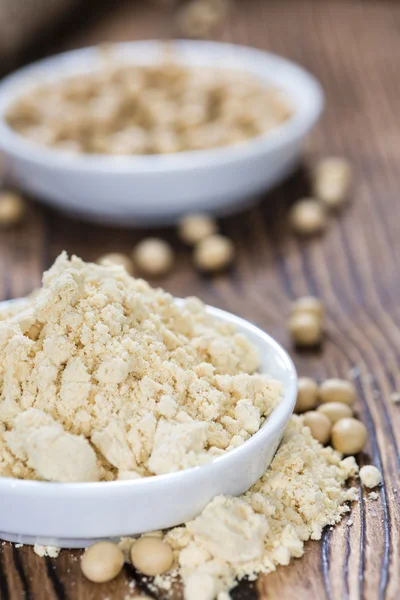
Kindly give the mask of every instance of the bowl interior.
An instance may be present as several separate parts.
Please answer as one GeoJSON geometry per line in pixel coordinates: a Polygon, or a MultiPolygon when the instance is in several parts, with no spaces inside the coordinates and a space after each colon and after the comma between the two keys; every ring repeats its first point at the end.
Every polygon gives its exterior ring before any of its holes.
{"type": "MultiPolygon", "coordinates": [[[[276,55],[248,47],[210,42],[188,41],[176,41],[171,43],[177,60],[188,65],[241,70],[254,74],[261,80],[282,90],[294,106],[294,114],[289,120],[270,132],[253,138],[241,148],[260,145],[264,150],[283,145],[293,138],[301,137],[317,119],[322,108],[323,98],[321,88],[313,76],[299,66],[276,55]]],[[[182,167],[187,160],[192,166],[193,162],[209,155],[218,160],[224,157],[234,157],[239,151],[239,147],[226,147],[213,150],[205,150],[177,153],[160,157],[156,155],[146,156],[118,156],[118,159],[95,155],[68,155],[30,142],[12,130],[5,121],[4,116],[7,109],[17,97],[42,82],[49,82],[72,75],[82,74],[99,69],[103,63],[99,49],[94,47],[64,53],[41,61],[24,68],[4,79],[0,86],[0,145],[5,149],[9,149],[23,154],[30,153],[47,160],[62,161],[67,165],[76,164],[92,168],[96,166],[104,168],[105,159],[110,169],[121,169],[128,165],[142,169],[151,167],[157,170],[161,168],[176,167],[177,160],[182,167]]],[[[115,55],[123,62],[145,65],[157,63],[163,58],[166,44],[156,41],[142,41],[116,44],[114,48],[115,55]]]]}

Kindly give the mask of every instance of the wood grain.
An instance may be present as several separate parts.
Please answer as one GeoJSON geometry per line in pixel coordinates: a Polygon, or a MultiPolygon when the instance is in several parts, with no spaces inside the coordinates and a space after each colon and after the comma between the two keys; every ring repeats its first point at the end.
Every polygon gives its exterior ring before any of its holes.
{"type": "MultiPolygon", "coordinates": [[[[174,230],[161,233],[175,245],[178,265],[171,276],[159,283],[176,295],[198,294],[207,302],[251,319],[272,334],[292,352],[300,375],[354,377],[359,394],[357,411],[369,429],[370,441],[360,463],[374,462],[385,476],[378,501],[372,502],[360,487],[360,502],[352,508],[350,527],[347,518],[333,530],[327,529],[321,542],[307,543],[305,557],[271,575],[259,579],[256,588],[262,600],[281,598],[288,600],[338,600],[342,599],[393,600],[400,597],[399,563],[400,559],[400,405],[395,405],[389,397],[400,389],[400,311],[398,300],[400,293],[400,203],[398,199],[398,166],[400,162],[400,128],[397,109],[400,90],[399,52],[400,3],[379,0],[282,0],[278,1],[240,0],[218,33],[218,38],[272,50],[301,63],[321,80],[328,100],[324,117],[307,144],[303,167],[252,210],[221,222],[222,230],[234,239],[239,257],[230,273],[214,278],[199,277],[191,267],[189,253],[178,243],[174,230]],[[342,213],[332,217],[328,231],[322,238],[308,242],[297,241],[288,230],[285,216],[290,203],[308,192],[306,167],[318,157],[333,153],[350,157],[356,172],[351,205],[342,213]],[[327,310],[327,337],[321,353],[294,353],[287,335],[285,321],[291,299],[308,292],[323,297],[327,310]]],[[[90,260],[107,251],[128,251],[136,241],[150,232],[102,228],[75,222],[32,203],[30,216],[25,225],[16,231],[0,232],[0,299],[23,295],[39,284],[41,273],[63,248],[90,260]]],[[[138,576],[127,566],[124,574],[111,584],[96,586],[84,581],[79,572],[78,551],[63,551],[57,560],[38,558],[30,548],[15,548],[6,543],[0,547],[0,598],[6,600],[32,599],[59,600],[122,599],[140,589],[133,583],[138,576]]],[[[172,18],[146,3],[126,2],[56,46],[60,49],[108,40],[167,37],[175,34],[172,18]]],[[[233,596],[247,600],[255,597],[255,589],[243,582],[233,596]]]]}

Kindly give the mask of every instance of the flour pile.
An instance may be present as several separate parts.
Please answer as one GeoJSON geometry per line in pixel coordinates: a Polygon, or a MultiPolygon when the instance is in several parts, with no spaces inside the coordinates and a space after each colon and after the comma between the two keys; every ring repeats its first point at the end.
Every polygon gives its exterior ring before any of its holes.
{"type": "Polygon", "coordinates": [[[280,400],[281,384],[268,376],[257,373],[259,358],[256,350],[246,338],[229,325],[217,322],[207,315],[201,302],[193,297],[178,307],[172,296],[128,275],[122,267],[87,264],[77,257],[68,258],[64,252],[43,278],[43,288],[18,312],[5,314],[0,322],[0,476],[57,481],[91,481],[138,478],[167,473],[204,463],[241,444],[255,433],[280,400]]]}
{"type": "Polygon", "coordinates": [[[271,573],[279,565],[287,565],[292,557],[301,557],[304,552],[304,542],[310,539],[320,540],[323,527],[339,522],[343,514],[350,510],[346,502],[356,500],[356,488],[345,489],[346,480],[359,472],[354,457],[341,459],[341,455],[329,447],[324,448],[312,437],[309,429],[303,426],[303,417],[293,416],[290,422],[281,445],[266,473],[248,492],[238,498],[220,496],[214,499],[198,517],[184,526],[171,529],[164,538],[174,549],[177,570],[172,575],[156,578],[156,585],[167,590],[171,588],[173,577],[178,574],[183,578],[185,600],[212,600],[217,597],[225,600],[228,592],[238,579],[247,576],[254,581],[259,573],[271,573]]]}

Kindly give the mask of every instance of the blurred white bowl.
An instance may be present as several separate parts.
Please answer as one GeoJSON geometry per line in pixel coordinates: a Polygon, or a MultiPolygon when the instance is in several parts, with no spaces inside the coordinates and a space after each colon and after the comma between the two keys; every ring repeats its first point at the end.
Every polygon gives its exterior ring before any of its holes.
{"type": "Polygon", "coordinates": [[[84,547],[99,538],[127,536],[177,525],[192,519],[217,495],[238,495],[249,489],[267,469],[276,451],[294,407],[297,393],[297,375],[292,361],[284,349],[271,337],[250,323],[220,309],[208,307],[207,312],[217,319],[234,324],[238,331],[244,334],[260,350],[261,370],[283,383],[283,398],[256,434],[240,446],[207,464],[178,472],[136,480],[93,483],[61,483],[20,480],[0,477],[0,539],[29,544],[35,543],[65,547],[84,547]]]}
{"type": "MultiPolygon", "coordinates": [[[[11,174],[20,186],[41,200],[65,212],[73,213],[87,220],[124,225],[172,224],[183,214],[198,211],[221,215],[236,211],[254,202],[261,191],[270,189],[290,172],[298,161],[302,141],[319,116],[323,105],[323,95],[319,84],[311,75],[298,66],[278,56],[252,48],[211,42],[178,41],[173,43],[177,58],[186,64],[241,69],[254,74],[268,83],[277,86],[293,101],[295,108],[293,117],[276,129],[239,146],[164,155],[134,156],[70,155],[33,143],[13,131],[4,120],[5,111],[17,97],[42,81],[53,81],[69,75],[88,72],[99,67],[101,58],[97,48],[88,48],[61,54],[26,67],[4,79],[0,85],[0,146],[8,159],[11,174]]],[[[139,64],[153,64],[162,58],[165,45],[156,41],[116,44],[116,51],[122,60],[139,64]]]]}

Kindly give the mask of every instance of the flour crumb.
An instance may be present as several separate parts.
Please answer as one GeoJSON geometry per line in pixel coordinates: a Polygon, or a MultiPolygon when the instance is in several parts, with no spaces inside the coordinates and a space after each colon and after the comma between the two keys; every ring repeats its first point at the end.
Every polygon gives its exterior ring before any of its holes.
{"type": "Polygon", "coordinates": [[[351,527],[354,523],[355,522],[351,519],[349,519],[346,521],[346,525],[349,527],[351,527]]]}
{"type": "Polygon", "coordinates": [[[379,469],[373,465],[364,465],[360,470],[360,479],[363,485],[368,488],[372,488],[376,487],[382,483],[382,475],[379,469]]]}
{"type": "Polygon", "coordinates": [[[56,558],[60,555],[61,548],[56,547],[52,546],[46,546],[35,544],[34,547],[34,552],[40,557],[45,557],[56,558]]]}
{"type": "Polygon", "coordinates": [[[396,392],[395,392],[390,395],[390,397],[391,401],[395,404],[400,404],[400,393],[396,392]]]}
{"type": "Polygon", "coordinates": [[[138,538],[130,537],[121,537],[118,543],[119,548],[121,549],[124,555],[124,559],[126,563],[130,563],[130,551],[132,546],[136,540],[138,538]]]}
{"type": "Polygon", "coordinates": [[[22,543],[17,543],[13,546],[17,549],[18,549],[24,546],[23,545],[22,543]]]}
{"type": "Polygon", "coordinates": [[[14,430],[4,433],[4,437],[10,449],[25,457],[29,466],[43,479],[50,481],[76,482],[83,481],[99,481],[99,474],[94,450],[83,436],[78,436],[65,432],[62,426],[54,421],[50,416],[39,410],[32,408],[17,415],[14,421],[14,430]]]}
{"type": "Polygon", "coordinates": [[[368,498],[373,501],[375,501],[379,499],[379,494],[376,492],[372,491],[368,494],[368,498]]]}

